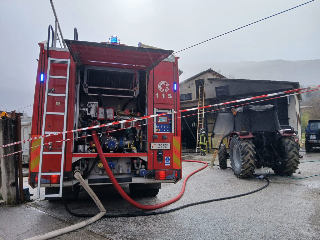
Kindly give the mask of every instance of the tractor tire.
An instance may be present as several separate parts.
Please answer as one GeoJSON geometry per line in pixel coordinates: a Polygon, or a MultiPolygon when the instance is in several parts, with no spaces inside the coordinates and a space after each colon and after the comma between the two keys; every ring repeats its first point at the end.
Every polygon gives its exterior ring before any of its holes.
{"type": "Polygon", "coordinates": [[[160,187],[161,189],[161,183],[156,183],[154,184],[129,184],[130,196],[135,197],[156,197],[159,192],[160,187]]]}
{"type": "Polygon", "coordinates": [[[220,169],[227,169],[227,157],[228,159],[227,149],[225,144],[221,144],[220,149],[219,147],[218,153],[219,165],[220,169]]]}
{"type": "Polygon", "coordinates": [[[248,178],[252,176],[254,174],[255,168],[256,156],[255,158],[256,153],[254,149],[254,146],[251,139],[241,139],[237,136],[236,136],[231,139],[230,144],[230,154],[231,166],[234,173],[238,178],[248,178]]]}
{"type": "Polygon", "coordinates": [[[281,140],[281,145],[283,152],[283,156],[281,160],[281,164],[280,165],[276,165],[272,168],[276,174],[290,176],[297,171],[295,170],[297,169],[300,162],[299,161],[299,147],[292,137],[282,137],[281,140]]]}
{"type": "Polygon", "coordinates": [[[310,144],[306,142],[305,145],[305,149],[307,153],[312,151],[312,145],[310,145],[310,144]]]}

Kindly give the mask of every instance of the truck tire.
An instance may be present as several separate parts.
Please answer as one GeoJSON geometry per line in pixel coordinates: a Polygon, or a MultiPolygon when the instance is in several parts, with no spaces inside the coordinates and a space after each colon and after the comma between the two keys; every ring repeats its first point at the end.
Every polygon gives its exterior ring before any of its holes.
{"type": "Polygon", "coordinates": [[[161,183],[153,183],[151,184],[129,184],[130,196],[135,197],[155,197],[159,192],[160,187],[161,189],[161,183]]]}
{"type": "Polygon", "coordinates": [[[256,156],[255,158],[256,153],[254,149],[254,146],[251,139],[241,139],[237,136],[236,136],[231,139],[230,144],[230,154],[231,166],[234,173],[238,178],[247,178],[251,177],[254,173],[255,168],[256,156]]]}
{"type": "Polygon", "coordinates": [[[311,152],[312,148],[312,144],[311,146],[310,144],[306,142],[305,144],[305,148],[306,152],[311,152]]]}
{"type": "Polygon", "coordinates": [[[290,176],[294,173],[295,173],[298,166],[300,162],[299,161],[299,147],[292,137],[282,137],[281,140],[281,145],[283,153],[280,165],[276,165],[272,168],[276,174],[281,175],[285,175],[290,176]]]}
{"type": "Polygon", "coordinates": [[[219,165],[220,169],[227,169],[227,157],[228,159],[227,153],[227,149],[225,144],[221,144],[219,149],[218,152],[219,165]]]}

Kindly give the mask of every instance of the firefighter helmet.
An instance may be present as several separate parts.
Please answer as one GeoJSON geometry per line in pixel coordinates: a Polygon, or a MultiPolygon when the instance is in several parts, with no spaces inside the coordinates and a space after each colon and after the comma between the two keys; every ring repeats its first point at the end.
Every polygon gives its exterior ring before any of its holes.
{"type": "Polygon", "coordinates": [[[3,111],[0,116],[0,118],[7,118],[8,116],[8,114],[4,111],[3,111]]]}

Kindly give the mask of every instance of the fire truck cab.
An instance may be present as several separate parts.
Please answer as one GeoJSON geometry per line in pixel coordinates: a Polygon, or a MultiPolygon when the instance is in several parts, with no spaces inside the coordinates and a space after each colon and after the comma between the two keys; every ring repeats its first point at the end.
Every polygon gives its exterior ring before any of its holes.
{"type": "Polygon", "coordinates": [[[135,195],[142,195],[153,196],[157,195],[162,183],[174,183],[181,179],[181,137],[178,58],[173,55],[173,51],[149,47],[142,44],[138,47],[128,46],[119,43],[118,39],[113,36],[106,42],[99,43],[74,40],[63,40],[68,48],[61,48],[49,47],[49,41],[39,43],[40,49],[34,99],[32,126],[32,147],[30,151],[29,176],[29,184],[33,187],[37,187],[40,196],[40,187],[45,187],[45,198],[62,197],[62,193],[66,196],[71,193],[76,196],[78,192],[78,182],[73,176],[75,170],[80,171],[84,179],[91,185],[105,185],[111,183],[99,158],[91,132],[96,131],[107,162],[117,180],[121,184],[129,184],[130,194],[135,195]],[[125,122],[116,123],[123,120],[130,120],[125,122]]]}

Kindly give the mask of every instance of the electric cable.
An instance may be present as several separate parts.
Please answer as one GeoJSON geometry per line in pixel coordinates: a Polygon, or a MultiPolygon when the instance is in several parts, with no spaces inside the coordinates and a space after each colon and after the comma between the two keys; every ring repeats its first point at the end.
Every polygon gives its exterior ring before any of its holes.
{"type": "Polygon", "coordinates": [[[303,177],[295,178],[296,177],[286,176],[291,179],[298,180],[310,178],[318,176],[320,176],[320,174],[315,174],[317,175],[312,175],[305,177],[303,177]]]}
{"type": "Polygon", "coordinates": [[[310,3],[315,1],[316,0],[311,0],[307,2],[306,2],[291,8],[285,10],[269,16],[261,19],[242,26],[234,29],[230,31],[224,33],[208,39],[198,43],[185,48],[178,51],[174,52],[174,54],[184,51],[197,46],[203,44],[207,42],[223,36],[233,32],[237,31],[246,27],[248,27],[252,25],[263,21],[268,19],[279,15],[295,9],[303,6],[310,3]]]}
{"type": "Polygon", "coordinates": [[[29,105],[21,108],[19,108],[13,111],[18,111],[26,108],[31,107],[34,105],[32,104],[29,105]]]}
{"type": "Polygon", "coordinates": [[[302,163],[315,162],[319,162],[320,160],[311,160],[309,161],[303,161],[299,163],[302,163]]]}

